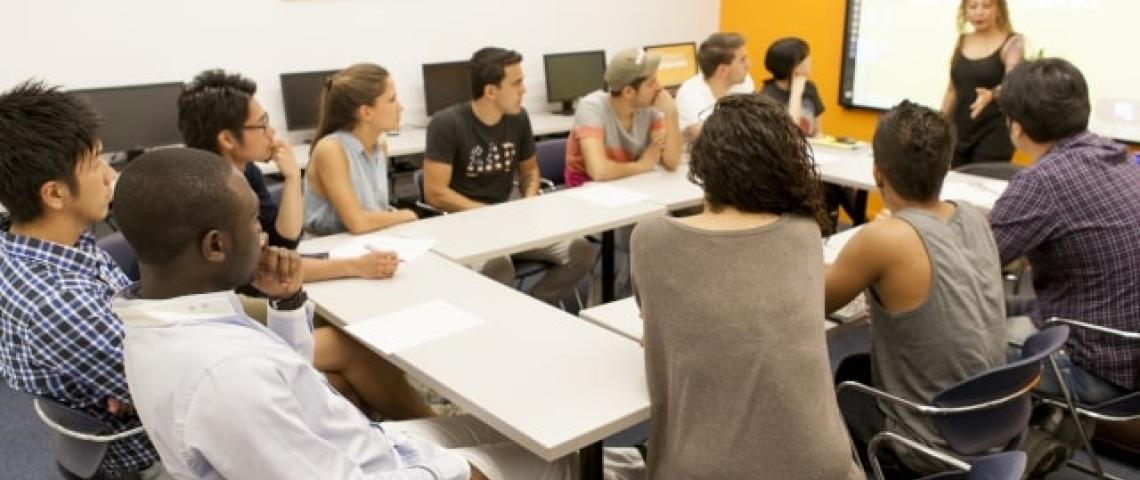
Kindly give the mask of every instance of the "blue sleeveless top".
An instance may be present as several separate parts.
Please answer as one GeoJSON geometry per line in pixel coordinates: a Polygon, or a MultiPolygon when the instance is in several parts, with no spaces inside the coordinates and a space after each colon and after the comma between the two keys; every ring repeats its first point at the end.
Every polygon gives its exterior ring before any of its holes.
{"type": "MultiPolygon", "coordinates": [[[[338,142],[348,158],[349,176],[354,193],[362,208],[369,211],[390,211],[387,160],[378,143],[372,152],[365,152],[363,144],[350,132],[338,131],[330,135],[338,142]]],[[[305,206],[304,227],[310,233],[316,235],[327,235],[345,232],[346,228],[328,199],[317,194],[307,182],[305,182],[304,197],[305,206]]]]}

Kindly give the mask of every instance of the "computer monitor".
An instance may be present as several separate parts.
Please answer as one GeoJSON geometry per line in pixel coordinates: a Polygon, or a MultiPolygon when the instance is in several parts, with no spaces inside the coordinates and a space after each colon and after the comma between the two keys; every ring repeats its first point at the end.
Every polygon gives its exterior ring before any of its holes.
{"type": "Polygon", "coordinates": [[[606,66],[605,52],[601,50],[550,54],[544,55],[544,61],[547,96],[549,102],[562,104],[562,114],[573,114],[573,102],[579,98],[593,91],[604,88],[604,77],[606,66]]]}
{"type": "Polygon", "coordinates": [[[659,55],[661,59],[657,78],[661,85],[667,88],[678,87],[685,81],[698,73],[698,66],[696,56],[696,44],[692,42],[668,44],[649,46],[645,47],[646,53],[659,55]]]}
{"type": "Polygon", "coordinates": [[[71,90],[75,94],[89,100],[103,120],[99,133],[105,152],[127,152],[182,143],[182,138],[178,126],[178,98],[184,88],[181,82],[123,86],[106,88],[71,90]]]}
{"type": "Polygon", "coordinates": [[[292,131],[315,129],[319,119],[319,104],[321,91],[327,78],[337,72],[337,70],[289,73],[280,74],[280,78],[287,130],[292,131]]]}
{"type": "Polygon", "coordinates": [[[468,61],[457,61],[453,62],[425,64],[422,66],[426,108],[426,114],[430,116],[439,111],[461,102],[472,100],[472,92],[470,84],[470,66],[468,61]]]}

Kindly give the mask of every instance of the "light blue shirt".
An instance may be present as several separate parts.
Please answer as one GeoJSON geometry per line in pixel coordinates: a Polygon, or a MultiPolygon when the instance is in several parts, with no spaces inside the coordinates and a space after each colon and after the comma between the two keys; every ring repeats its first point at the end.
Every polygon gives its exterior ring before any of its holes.
{"type": "Polygon", "coordinates": [[[323,375],[311,366],[313,344],[309,309],[281,312],[269,309],[268,328],[247,318],[237,297],[229,291],[158,300],[130,299],[128,290],[115,298],[113,308],[125,325],[125,371],[135,407],[167,470],[177,478],[206,479],[318,479],[466,480],[470,474],[468,462],[457,453],[401,433],[387,433],[327,384],[323,375]]]}
{"type": "MultiPolygon", "coordinates": [[[[375,146],[373,152],[366,152],[363,145],[351,132],[339,131],[330,134],[344,151],[348,160],[349,177],[355,196],[365,211],[389,211],[393,209],[389,204],[389,189],[387,165],[388,161],[379,145],[375,146]]],[[[328,199],[317,194],[307,182],[305,182],[305,205],[304,226],[307,231],[316,235],[327,235],[346,232],[347,229],[328,199]]]]}

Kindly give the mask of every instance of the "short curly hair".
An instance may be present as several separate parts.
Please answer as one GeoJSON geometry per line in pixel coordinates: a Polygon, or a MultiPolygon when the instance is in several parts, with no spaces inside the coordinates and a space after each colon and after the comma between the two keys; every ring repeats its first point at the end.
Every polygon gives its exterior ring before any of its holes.
{"type": "Polygon", "coordinates": [[[946,119],[929,108],[905,100],[880,117],[873,140],[874,163],[894,191],[905,199],[913,201],[928,201],[937,200],[944,179],[949,169],[954,152],[955,138],[953,129],[946,119]]]}
{"type": "Polygon", "coordinates": [[[821,182],[815,169],[809,146],[799,128],[793,124],[783,105],[758,94],[725,96],[717,102],[714,111],[704,123],[700,134],[692,146],[689,179],[702,188],[709,207],[714,213],[728,206],[744,212],[801,215],[815,220],[825,232],[830,229],[830,221],[825,208],[821,182]]]}

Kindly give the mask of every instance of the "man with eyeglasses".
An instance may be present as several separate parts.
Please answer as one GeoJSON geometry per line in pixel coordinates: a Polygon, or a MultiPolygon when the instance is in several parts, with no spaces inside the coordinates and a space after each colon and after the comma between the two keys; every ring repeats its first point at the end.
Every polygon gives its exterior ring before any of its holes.
{"type": "Polygon", "coordinates": [[[686,80],[678,90],[676,100],[679,117],[679,124],[686,141],[691,142],[698,136],[704,121],[712,112],[718,99],[730,94],[747,94],[755,92],[755,85],[749,73],[751,64],[745,48],[745,38],[738,32],[713,33],[700,45],[697,55],[700,73],[686,80]]]}
{"type": "MultiPolygon", "coordinates": [[[[298,246],[303,226],[303,200],[301,171],[289,145],[276,137],[266,112],[254,96],[256,92],[256,83],[238,74],[217,70],[208,70],[201,73],[185,87],[178,100],[178,124],[186,146],[216,153],[242,172],[259,200],[258,218],[270,246],[294,250],[298,246]],[[284,186],[279,205],[272,199],[259,169],[253,162],[267,160],[275,162],[284,178],[284,186]]],[[[335,328],[325,327],[314,330],[315,344],[314,367],[326,374],[331,384],[361,407],[381,413],[388,418],[417,418],[435,415],[431,409],[406,382],[402,372],[335,328]]],[[[305,282],[348,277],[391,278],[398,261],[391,252],[372,252],[354,259],[325,259],[305,258],[301,264],[305,282]]],[[[260,296],[256,289],[245,285],[237,291],[250,296],[260,296]]],[[[249,310],[256,317],[263,317],[260,311],[249,310]]],[[[252,305],[260,305],[264,302],[248,302],[252,305]]]]}

